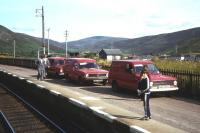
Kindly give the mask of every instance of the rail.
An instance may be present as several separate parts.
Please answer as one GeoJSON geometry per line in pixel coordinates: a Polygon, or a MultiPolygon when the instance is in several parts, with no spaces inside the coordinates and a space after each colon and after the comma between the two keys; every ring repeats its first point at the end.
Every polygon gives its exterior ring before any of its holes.
{"type": "MultiPolygon", "coordinates": [[[[42,120],[47,121],[45,122],[49,124],[47,125],[52,127],[52,130],[53,128],[56,132],[63,133],[68,133],[65,131],[59,126],[54,122],[47,117],[47,116],[42,113],[37,109],[34,107],[28,102],[21,97],[13,91],[12,90],[8,88],[4,85],[0,83],[0,87],[2,87],[6,90],[11,94],[14,96],[28,107],[31,111],[36,113],[36,114],[42,118],[42,120]]],[[[10,132],[10,131],[7,133],[16,133],[14,132],[10,132]]],[[[9,123],[7,124],[11,127],[9,123]]],[[[6,121],[8,122],[7,118],[6,121]]],[[[8,127],[7,125],[6,127],[8,127]]]]}
{"type": "Polygon", "coordinates": [[[14,129],[13,128],[10,123],[5,116],[1,110],[0,113],[0,121],[2,125],[6,132],[7,133],[15,133],[14,129]]]}

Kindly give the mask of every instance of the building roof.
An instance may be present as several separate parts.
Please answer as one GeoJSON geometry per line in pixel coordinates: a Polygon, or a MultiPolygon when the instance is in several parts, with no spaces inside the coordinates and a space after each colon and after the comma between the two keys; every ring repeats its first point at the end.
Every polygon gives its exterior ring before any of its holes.
{"type": "Polygon", "coordinates": [[[104,50],[107,55],[122,55],[122,53],[120,49],[101,49],[104,50]]]}

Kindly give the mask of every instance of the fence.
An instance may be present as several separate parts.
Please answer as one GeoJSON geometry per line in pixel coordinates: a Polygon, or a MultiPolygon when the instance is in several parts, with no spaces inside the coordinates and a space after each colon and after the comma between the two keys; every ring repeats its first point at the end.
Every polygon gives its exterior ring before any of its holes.
{"type": "Polygon", "coordinates": [[[160,69],[160,70],[163,74],[172,76],[177,78],[179,90],[179,94],[187,97],[191,97],[200,99],[200,73],[195,72],[187,70],[177,70],[169,69],[171,70],[167,69],[160,69]]]}
{"type": "Polygon", "coordinates": [[[10,65],[23,67],[32,68],[36,68],[36,62],[35,64],[36,59],[29,59],[15,58],[0,58],[0,64],[5,64],[10,65]]]}

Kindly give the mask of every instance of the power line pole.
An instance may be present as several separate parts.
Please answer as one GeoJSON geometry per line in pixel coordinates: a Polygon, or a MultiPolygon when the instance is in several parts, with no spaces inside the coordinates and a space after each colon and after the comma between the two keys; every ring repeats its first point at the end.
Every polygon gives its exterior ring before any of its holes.
{"type": "Polygon", "coordinates": [[[15,59],[15,47],[16,43],[14,39],[13,44],[13,56],[15,59]]]}
{"type": "Polygon", "coordinates": [[[49,56],[49,34],[50,28],[47,29],[48,33],[48,46],[47,53],[49,56]]]}
{"type": "Polygon", "coordinates": [[[45,33],[44,28],[45,30],[44,21],[44,10],[42,5],[42,9],[36,9],[36,16],[38,17],[42,17],[42,39],[43,51],[45,55],[45,33]]]}
{"type": "Polygon", "coordinates": [[[178,51],[178,47],[176,43],[175,50],[177,56],[178,51]]]}
{"type": "Polygon", "coordinates": [[[67,43],[68,31],[66,29],[65,38],[66,36],[65,40],[66,46],[65,44],[66,52],[66,59],[67,57],[67,43]]]}

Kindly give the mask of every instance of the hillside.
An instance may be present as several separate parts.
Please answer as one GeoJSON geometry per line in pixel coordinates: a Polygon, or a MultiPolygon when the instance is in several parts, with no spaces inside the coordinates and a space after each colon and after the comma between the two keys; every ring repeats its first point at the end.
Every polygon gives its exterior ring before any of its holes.
{"type": "Polygon", "coordinates": [[[112,48],[113,43],[117,42],[118,41],[126,40],[128,38],[120,38],[114,37],[98,36],[94,36],[92,37],[91,37],[75,41],[72,41],[68,43],[68,47],[71,49],[75,49],[79,51],[91,51],[95,52],[103,48],[112,48]]]}
{"type": "Polygon", "coordinates": [[[126,40],[117,42],[114,44],[115,48],[120,48],[121,50],[128,51],[130,49],[132,49],[133,52],[139,54],[149,54],[162,53],[175,54],[177,48],[178,55],[179,54],[193,52],[199,52],[200,54],[200,28],[192,28],[194,29],[190,29],[176,32],[172,33],[163,34],[152,36],[148,36],[140,38],[126,40]]]}
{"type": "MultiPolygon", "coordinates": [[[[33,37],[22,33],[17,33],[13,32],[10,30],[0,25],[0,54],[5,54],[11,56],[13,56],[13,43],[15,39],[16,45],[16,56],[23,57],[37,57],[37,52],[39,47],[40,49],[42,44],[40,38],[33,37]]],[[[51,48],[56,51],[60,50],[60,48],[58,47],[56,47],[57,42],[52,41],[51,44],[53,44],[56,46],[52,46],[51,48]]]]}
{"type": "MultiPolygon", "coordinates": [[[[80,52],[88,51],[95,52],[99,51],[103,48],[116,48],[121,49],[123,53],[132,53],[141,55],[142,54],[175,54],[177,49],[178,54],[189,53],[193,52],[194,53],[200,53],[200,28],[195,28],[171,33],[162,34],[151,36],[147,36],[139,38],[130,39],[126,38],[109,37],[103,36],[96,36],[69,42],[68,43],[68,51],[82,51],[80,52]]],[[[25,34],[12,32],[12,31],[0,25],[0,54],[5,53],[11,56],[13,55],[13,40],[17,41],[16,42],[16,56],[25,57],[37,57],[37,52],[38,48],[41,48],[41,38],[33,37],[25,34]]],[[[51,52],[60,52],[64,53],[65,43],[61,43],[50,39],[50,44],[51,52]]]]}
{"type": "Polygon", "coordinates": [[[98,51],[103,48],[115,48],[120,49],[125,53],[146,54],[164,54],[162,53],[169,54],[175,54],[176,52],[176,47],[178,53],[176,54],[180,54],[192,52],[196,52],[200,53],[200,28],[192,28],[194,29],[190,29],[171,33],[157,35],[151,36],[147,36],[139,38],[130,39],[124,38],[101,37],[97,36],[84,39],[72,42],[69,42],[69,48],[78,49],[81,51],[89,50],[90,51],[98,51]]]}

